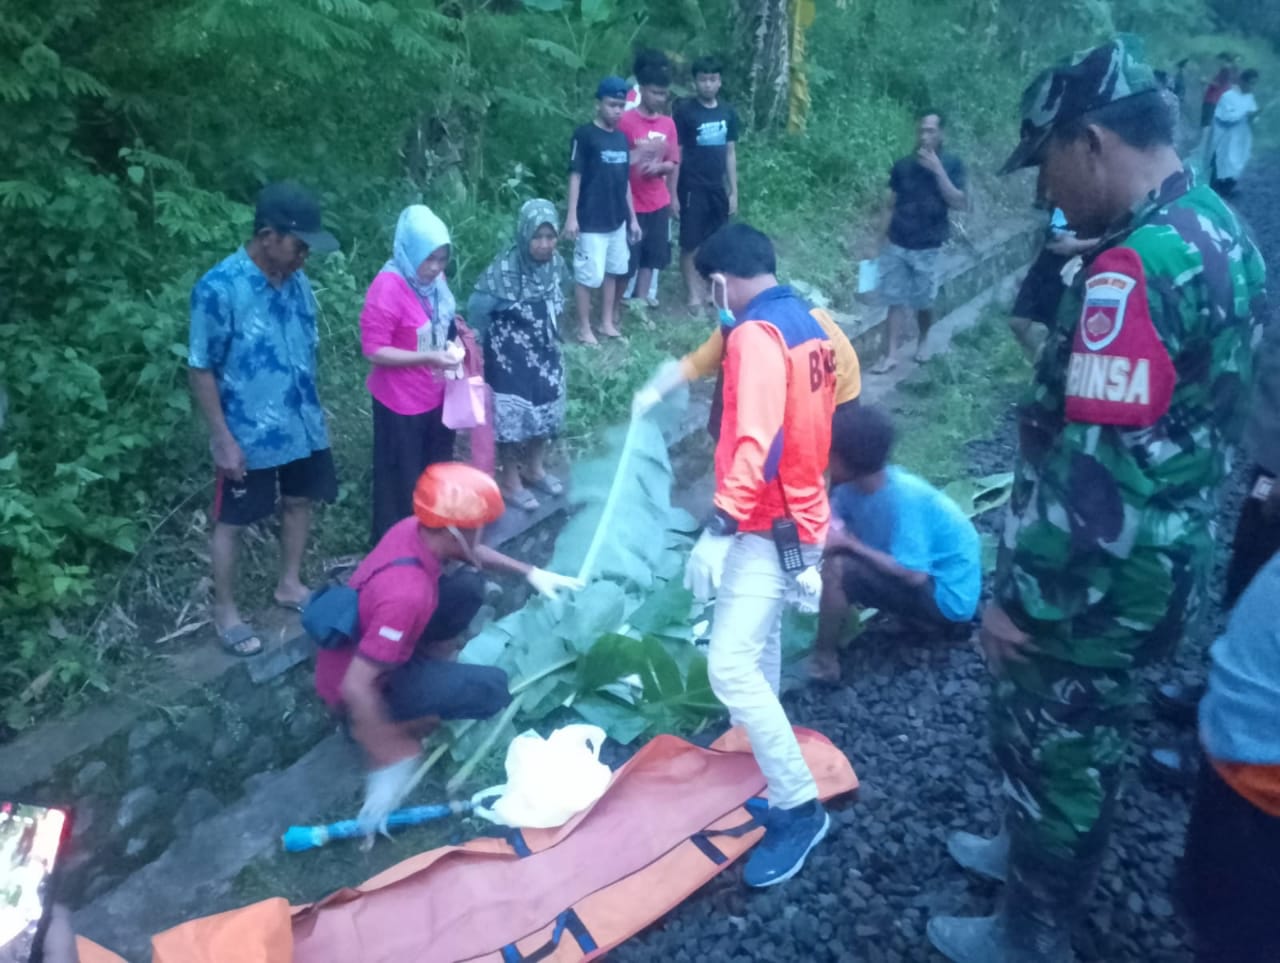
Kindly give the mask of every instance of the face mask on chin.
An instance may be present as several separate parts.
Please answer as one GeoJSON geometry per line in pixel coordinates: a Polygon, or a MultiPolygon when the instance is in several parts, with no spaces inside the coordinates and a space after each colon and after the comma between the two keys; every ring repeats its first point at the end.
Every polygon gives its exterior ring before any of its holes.
{"type": "Polygon", "coordinates": [[[736,322],[736,318],[732,311],[727,307],[727,285],[721,276],[721,278],[711,278],[712,298],[717,308],[719,324],[724,327],[732,326],[736,322]],[[723,305],[715,299],[715,292],[717,283],[723,291],[725,296],[723,305]]]}

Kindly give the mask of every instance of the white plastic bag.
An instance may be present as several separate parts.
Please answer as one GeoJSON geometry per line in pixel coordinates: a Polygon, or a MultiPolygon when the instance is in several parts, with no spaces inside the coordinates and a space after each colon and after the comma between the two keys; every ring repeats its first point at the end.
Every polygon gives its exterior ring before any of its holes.
{"type": "Polygon", "coordinates": [[[524,828],[548,828],[560,826],[600,798],[610,782],[612,771],[597,758],[607,734],[600,727],[586,724],[574,724],[557,729],[546,739],[531,730],[519,734],[509,745],[506,758],[507,783],[475,794],[472,799],[477,815],[501,825],[524,828]]]}
{"type": "Polygon", "coordinates": [[[858,301],[870,304],[875,302],[878,296],[879,280],[879,262],[875,258],[859,261],[858,267],[857,286],[855,296],[858,301]]]}

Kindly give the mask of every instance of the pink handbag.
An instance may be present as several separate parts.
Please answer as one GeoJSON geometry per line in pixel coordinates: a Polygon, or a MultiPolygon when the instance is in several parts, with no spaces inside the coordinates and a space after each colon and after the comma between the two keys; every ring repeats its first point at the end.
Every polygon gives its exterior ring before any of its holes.
{"type": "Polygon", "coordinates": [[[442,420],[445,427],[456,430],[466,430],[476,428],[486,424],[486,412],[487,388],[483,375],[470,375],[446,381],[443,405],[442,420]]]}

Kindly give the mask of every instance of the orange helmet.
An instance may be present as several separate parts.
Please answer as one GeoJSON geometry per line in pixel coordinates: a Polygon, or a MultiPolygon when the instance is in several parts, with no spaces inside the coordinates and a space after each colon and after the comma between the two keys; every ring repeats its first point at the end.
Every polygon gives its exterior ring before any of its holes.
{"type": "Polygon", "coordinates": [[[505,509],[503,498],[497,484],[489,475],[470,465],[458,462],[444,462],[431,465],[421,475],[415,487],[413,499],[415,516],[425,526],[432,528],[446,528],[473,529],[482,527],[501,517],[505,509]]]}

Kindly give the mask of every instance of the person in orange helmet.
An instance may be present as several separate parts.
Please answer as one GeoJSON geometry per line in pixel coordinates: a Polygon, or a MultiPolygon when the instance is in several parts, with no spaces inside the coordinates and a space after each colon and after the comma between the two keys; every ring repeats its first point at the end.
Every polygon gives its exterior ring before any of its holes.
{"type": "Polygon", "coordinates": [[[394,524],[355,570],[347,584],[358,592],[358,621],[351,645],[318,650],[315,678],[316,692],[345,723],[367,757],[366,800],[359,818],[373,833],[408,793],[419,762],[422,737],[445,719],[486,718],[500,712],[510,702],[507,674],[500,668],[454,662],[458,638],[477,614],[484,597],[483,568],[522,575],[537,592],[551,598],[582,587],[580,582],[526,564],[480,544],[481,530],[501,516],[506,506],[492,477],[466,463],[446,462],[430,465],[418,479],[413,496],[414,515],[394,524]],[[463,563],[446,574],[443,567],[450,562],[463,563]]]}

